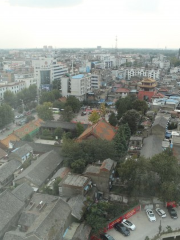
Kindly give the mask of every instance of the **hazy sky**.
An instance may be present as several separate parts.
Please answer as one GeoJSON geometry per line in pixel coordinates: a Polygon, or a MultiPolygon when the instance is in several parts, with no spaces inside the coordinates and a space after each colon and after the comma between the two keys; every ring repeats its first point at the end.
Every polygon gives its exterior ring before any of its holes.
{"type": "Polygon", "coordinates": [[[180,13],[179,15],[180,4],[180,0],[0,0],[0,48],[40,48],[46,45],[51,45],[55,48],[81,47],[81,48],[101,46],[110,48],[115,46],[115,38],[118,37],[118,48],[180,48],[180,13]]]}

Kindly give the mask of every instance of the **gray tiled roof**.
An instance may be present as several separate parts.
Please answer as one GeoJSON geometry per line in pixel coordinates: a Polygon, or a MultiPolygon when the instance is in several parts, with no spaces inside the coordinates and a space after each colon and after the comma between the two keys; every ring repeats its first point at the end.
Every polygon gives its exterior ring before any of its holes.
{"type": "Polygon", "coordinates": [[[162,140],[156,136],[154,135],[150,135],[150,136],[144,139],[144,143],[140,153],[140,155],[146,157],[146,158],[150,158],[157,154],[161,153],[163,151],[162,144],[162,140]]]}
{"type": "Polygon", "coordinates": [[[21,165],[21,163],[17,160],[12,160],[4,164],[0,167],[0,182],[2,182],[14,173],[21,165]]]}
{"type": "Polygon", "coordinates": [[[17,198],[10,192],[7,190],[0,194],[0,232],[7,226],[12,219],[16,215],[23,209],[24,205],[24,203],[17,198]]]}
{"type": "Polygon", "coordinates": [[[16,149],[11,152],[14,153],[20,157],[21,158],[27,154],[33,151],[33,148],[28,144],[27,144],[23,145],[23,146],[16,149]]]}
{"type": "Polygon", "coordinates": [[[21,232],[13,231],[8,231],[10,232],[6,232],[4,236],[3,240],[24,240],[25,234],[21,232]]]}
{"type": "Polygon", "coordinates": [[[72,210],[72,213],[71,213],[76,219],[81,220],[82,216],[84,213],[83,209],[84,207],[84,203],[86,199],[85,197],[81,195],[77,195],[77,196],[70,198],[70,201],[69,199],[68,203],[72,210]]]}
{"type": "MultiPolygon", "coordinates": [[[[43,127],[57,128],[59,127],[63,129],[70,130],[75,130],[76,128],[77,123],[66,122],[54,121],[45,121],[47,122],[42,122],[41,125],[43,127]]],[[[85,130],[88,126],[88,124],[82,124],[82,125],[84,128],[85,130]]]]}
{"type": "Polygon", "coordinates": [[[30,187],[28,183],[24,183],[20,185],[15,188],[12,192],[16,197],[22,201],[26,201],[31,196],[33,192],[33,188],[31,186],[30,187]]]}
{"type": "Polygon", "coordinates": [[[90,231],[91,233],[91,228],[90,226],[85,224],[86,223],[81,223],[81,224],[77,229],[72,239],[73,240],[87,240],[89,239],[90,231]]]}
{"type": "Polygon", "coordinates": [[[168,122],[167,118],[166,118],[162,116],[158,117],[156,117],[154,122],[152,126],[153,127],[157,125],[159,125],[163,127],[164,128],[166,128],[168,122]]]}
{"type": "Polygon", "coordinates": [[[39,217],[35,220],[33,224],[30,228],[27,233],[27,235],[35,235],[39,237],[41,239],[56,239],[58,233],[58,239],[62,239],[62,237],[64,233],[68,226],[67,225],[67,220],[69,217],[71,213],[71,209],[68,204],[61,199],[60,199],[46,207],[39,217]],[[52,205],[52,204],[53,204],[53,208],[52,205]],[[52,230],[53,227],[53,232],[52,230]]]}
{"type": "MultiPolygon", "coordinates": [[[[29,145],[33,148],[33,152],[36,153],[44,153],[54,150],[58,152],[60,151],[59,148],[59,146],[50,145],[46,144],[46,145],[44,144],[32,142],[28,142],[28,145],[29,145]]],[[[27,143],[26,141],[19,141],[15,142],[11,142],[14,143],[14,148],[17,148],[23,146],[27,143]]]]}
{"type": "Polygon", "coordinates": [[[51,151],[42,155],[36,160],[27,168],[20,174],[16,177],[14,181],[24,178],[28,179],[28,180],[36,186],[39,187],[45,182],[57,167],[57,166],[61,164],[63,160],[61,156],[57,153],[55,151],[51,151]]]}

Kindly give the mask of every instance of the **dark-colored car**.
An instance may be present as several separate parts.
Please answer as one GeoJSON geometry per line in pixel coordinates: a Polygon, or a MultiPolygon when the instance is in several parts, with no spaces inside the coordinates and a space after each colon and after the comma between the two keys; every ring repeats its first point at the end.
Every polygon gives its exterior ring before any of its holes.
{"type": "Polygon", "coordinates": [[[105,234],[101,234],[100,236],[102,240],[116,240],[114,238],[106,233],[105,234]]]}
{"type": "Polygon", "coordinates": [[[121,233],[125,236],[129,236],[130,234],[130,230],[121,223],[116,223],[114,226],[115,230],[116,230],[121,233]]]}
{"type": "Polygon", "coordinates": [[[171,217],[171,218],[176,219],[178,218],[176,210],[171,206],[168,206],[167,208],[169,213],[171,217]]]}
{"type": "Polygon", "coordinates": [[[81,115],[82,116],[86,115],[86,112],[82,112],[81,115]]]}

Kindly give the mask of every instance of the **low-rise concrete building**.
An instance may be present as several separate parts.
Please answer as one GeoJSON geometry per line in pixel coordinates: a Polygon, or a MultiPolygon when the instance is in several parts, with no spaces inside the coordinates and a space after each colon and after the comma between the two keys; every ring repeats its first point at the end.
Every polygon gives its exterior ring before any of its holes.
{"type": "Polygon", "coordinates": [[[16,159],[20,161],[22,163],[24,163],[31,155],[32,157],[33,152],[33,148],[27,144],[26,144],[22,147],[20,147],[15,149],[10,153],[9,158],[12,159],[16,159]]]}
{"type": "Polygon", "coordinates": [[[112,187],[112,183],[114,179],[114,177],[115,167],[117,163],[114,161],[108,158],[102,162],[101,166],[89,165],[87,167],[84,173],[83,174],[88,177],[92,179],[93,184],[96,184],[98,190],[104,193],[109,193],[110,188],[112,187]]]}
{"type": "Polygon", "coordinates": [[[6,186],[11,184],[14,179],[14,172],[18,169],[20,168],[21,164],[18,160],[12,160],[8,162],[3,164],[0,168],[0,188],[2,188],[6,186]]]}
{"type": "Polygon", "coordinates": [[[51,151],[46,153],[42,155],[36,160],[27,168],[22,172],[15,178],[13,183],[16,184],[21,184],[25,182],[29,183],[33,188],[34,190],[38,190],[48,179],[50,179],[59,168],[61,164],[63,161],[62,157],[56,152],[53,150],[51,151]]]}
{"type": "Polygon", "coordinates": [[[91,186],[91,181],[89,177],[86,177],[81,175],[69,174],[66,178],[61,181],[59,185],[59,192],[60,196],[71,197],[78,195],[80,195],[84,196],[87,192],[91,186]]]}

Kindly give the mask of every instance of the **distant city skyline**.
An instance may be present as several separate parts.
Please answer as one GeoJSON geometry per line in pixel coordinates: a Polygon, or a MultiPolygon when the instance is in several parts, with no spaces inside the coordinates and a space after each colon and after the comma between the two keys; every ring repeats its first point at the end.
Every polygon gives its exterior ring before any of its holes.
{"type": "Polygon", "coordinates": [[[162,0],[112,0],[110,1],[104,0],[17,0],[0,0],[1,15],[0,16],[0,27],[1,31],[0,48],[41,48],[45,45],[55,48],[95,48],[102,45],[102,48],[115,48],[116,43],[115,39],[118,38],[117,45],[118,48],[144,48],[177,49],[180,47],[180,37],[178,33],[180,18],[179,12],[180,2],[177,0],[166,1],[162,0]]]}

